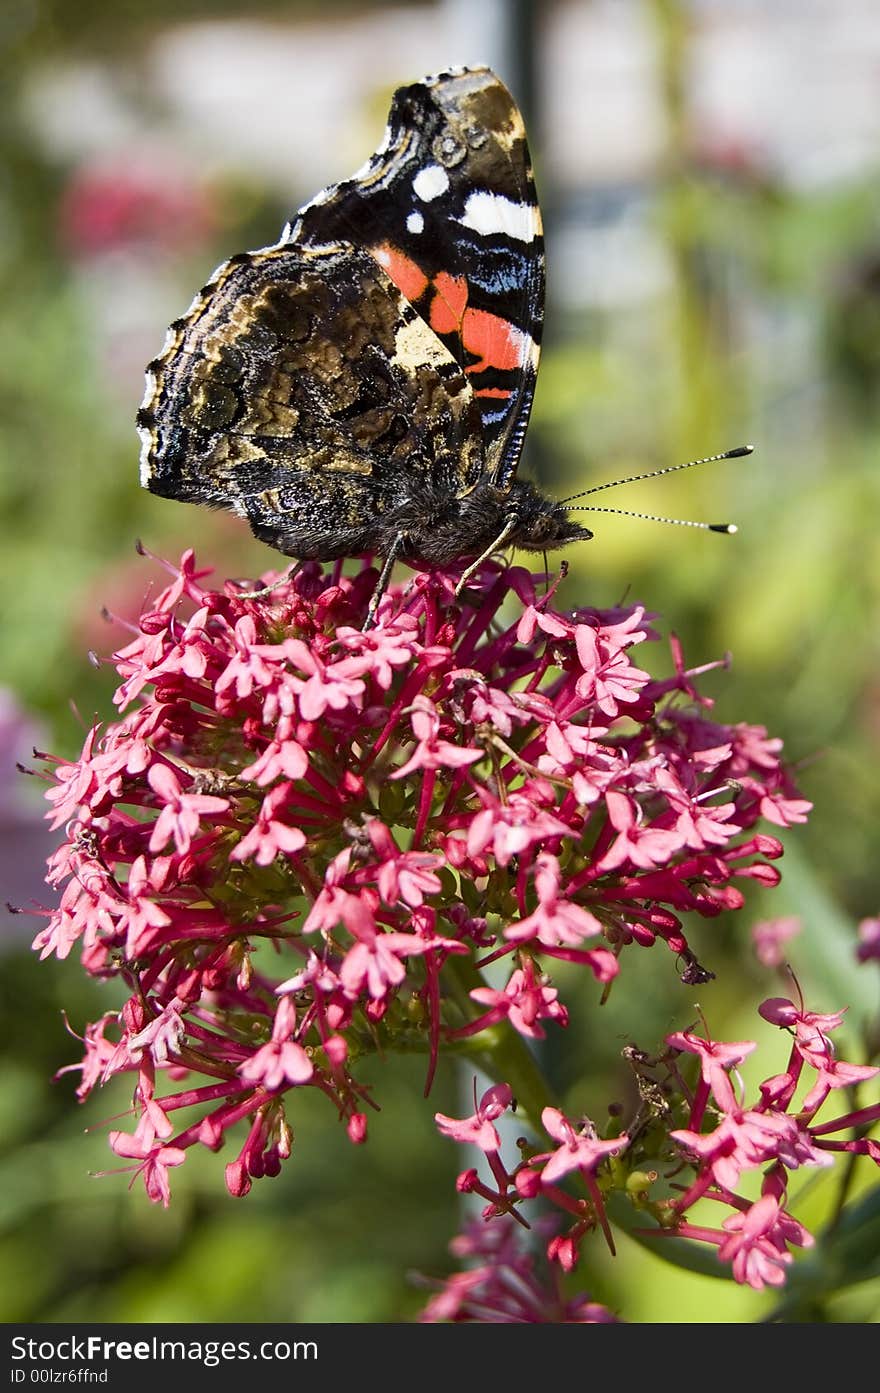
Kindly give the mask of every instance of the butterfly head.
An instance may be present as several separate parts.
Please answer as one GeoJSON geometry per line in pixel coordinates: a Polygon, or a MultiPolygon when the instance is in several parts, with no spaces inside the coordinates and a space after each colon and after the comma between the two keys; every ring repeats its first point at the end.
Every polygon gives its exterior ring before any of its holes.
{"type": "MultiPolygon", "coordinates": [[[[592,532],[571,519],[564,505],[546,498],[528,481],[515,479],[509,489],[502,490],[487,480],[480,481],[468,494],[458,500],[449,556],[436,559],[440,564],[463,556],[483,554],[506,544],[528,550],[541,552],[591,538],[592,532]]],[[[432,532],[432,546],[437,547],[444,530],[440,528],[432,532]]]]}
{"type": "Polygon", "coordinates": [[[515,527],[510,534],[511,543],[524,549],[538,551],[551,550],[572,542],[590,540],[594,533],[572,520],[564,504],[544,497],[529,481],[516,479],[505,496],[505,517],[515,519],[515,527]]]}

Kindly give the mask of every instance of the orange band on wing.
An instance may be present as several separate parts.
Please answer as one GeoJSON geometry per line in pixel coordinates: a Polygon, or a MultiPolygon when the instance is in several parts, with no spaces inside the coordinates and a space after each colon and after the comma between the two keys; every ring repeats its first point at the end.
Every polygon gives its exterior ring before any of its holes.
{"type": "Polygon", "coordinates": [[[370,248],[371,253],[404,296],[413,304],[423,295],[429,284],[429,280],[417,263],[395,248],[389,242],[370,248]]]}
{"type": "Polygon", "coordinates": [[[436,295],[431,303],[429,321],[435,332],[442,334],[458,333],[465,350],[480,360],[464,369],[468,373],[479,373],[491,367],[501,370],[518,369],[523,363],[522,335],[508,320],[484,310],[467,307],[468,288],[466,279],[441,272],[431,281],[436,295]]]}
{"type": "Polygon", "coordinates": [[[435,292],[430,311],[430,323],[435,332],[442,334],[457,333],[463,338],[463,322],[467,312],[468,287],[465,277],[453,277],[445,272],[440,272],[433,280],[432,284],[435,292]]]}
{"type": "Polygon", "coordinates": [[[464,315],[462,327],[462,341],[466,349],[480,360],[465,370],[470,373],[477,373],[491,367],[501,370],[507,370],[519,368],[523,360],[521,334],[510,322],[501,317],[482,310],[468,308],[464,315]]]}
{"type": "MultiPolygon", "coordinates": [[[[433,291],[428,317],[429,326],[439,335],[457,335],[465,350],[478,360],[464,369],[467,374],[478,374],[490,368],[503,371],[520,369],[524,360],[523,336],[516,326],[500,316],[468,306],[469,288],[465,277],[456,277],[441,271],[430,281],[416,262],[387,242],[371,248],[371,252],[404,296],[415,305],[429,288],[433,291]]],[[[501,389],[486,389],[478,395],[510,396],[501,389]]]]}

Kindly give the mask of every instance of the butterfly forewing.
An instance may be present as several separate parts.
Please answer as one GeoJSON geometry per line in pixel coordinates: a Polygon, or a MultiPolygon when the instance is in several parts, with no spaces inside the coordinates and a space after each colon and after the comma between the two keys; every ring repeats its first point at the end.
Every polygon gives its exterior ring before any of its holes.
{"type": "Polygon", "coordinates": [[[487,472],[500,489],[508,488],[516,473],[535,386],[544,296],[543,238],[523,120],[509,92],[489,69],[479,68],[440,75],[398,90],[393,100],[385,142],[356,176],[328,189],[301,210],[291,229],[291,239],[312,245],[340,238],[369,250],[464,369],[480,408],[487,472]]]}

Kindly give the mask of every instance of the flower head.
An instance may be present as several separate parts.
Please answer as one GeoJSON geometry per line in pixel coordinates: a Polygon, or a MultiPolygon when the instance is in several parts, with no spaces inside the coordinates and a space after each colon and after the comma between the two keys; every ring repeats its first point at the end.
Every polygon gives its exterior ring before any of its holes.
{"type": "MultiPolygon", "coordinates": [[[[376,573],[368,566],[350,577],[307,563],[254,596],[233,583],[211,590],[188,552],[114,661],[119,675],[118,720],[89,732],[78,759],[55,762],[48,795],[65,840],[49,866],[58,902],[46,911],[34,945],[44,954],[80,952],[87,972],[126,984],[129,1002],[85,1031],[82,1094],[121,1071],[133,1077],[134,1131],[113,1134],[116,1153],[137,1160],[151,1197],[167,1202],[171,1172],[197,1144],[214,1150],[236,1130],[245,1138],[225,1174],[232,1194],[245,1195],[254,1178],[276,1174],[293,1144],[288,1114],[303,1088],[316,1089],[332,1105],[354,1143],[365,1140],[370,1093],[359,1072],[366,1052],[419,1049],[428,1057],[428,1082],[443,1049],[481,1049],[498,1030],[534,1038],[566,1026],[569,1013],[551,973],[559,960],[580,973],[586,993],[607,992],[633,952],[658,940],[695,962],[679,915],[714,916],[743,902],[737,880],[774,877],[779,841],[758,831],[758,818],[795,821],[805,809],[780,763],[778,744],[757,727],[713,724],[676,647],[673,679],[657,682],[632,660],[633,649],[655,635],[643,608],[559,611],[525,570],[485,562],[460,601],[448,576],[422,573],[383,597],[375,627],[362,629],[376,573]],[[491,987],[477,972],[490,957],[501,965],[491,987]]],[[[543,1122],[556,1147],[499,1187],[497,1204],[511,1211],[528,1191],[582,1176],[604,1227],[595,1171],[627,1138],[601,1139],[548,1107],[543,1122]]],[[[497,1154],[496,1116],[511,1100],[500,1080],[468,1120],[441,1119],[448,1134],[497,1154]]],[[[727,1071],[742,1056],[682,1034],[679,1049],[697,1048],[704,1065],[703,1091],[731,1110],[736,1102],[727,1071]]],[[[567,1234],[553,1252],[568,1263],[580,1238],[567,1234]]]]}

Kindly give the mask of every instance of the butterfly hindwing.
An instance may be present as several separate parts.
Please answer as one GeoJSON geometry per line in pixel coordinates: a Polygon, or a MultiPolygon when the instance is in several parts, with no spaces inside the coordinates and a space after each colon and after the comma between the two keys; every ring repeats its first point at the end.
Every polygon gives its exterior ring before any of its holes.
{"type": "Polygon", "coordinates": [[[444,343],[467,375],[480,408],[487,474],[498,487],[507,490],[515,476],[534,391],[544,301],[544,259],[542,229],[522,117],[508,90],[488,68],[476,68],[445,73],[400,89],[394,96],[384,143],[356,176],[324,191],[300,211],[289,232],[293,241],[316,245],[339,238],[369,250],[444,343]]]}
{"type": "Polygon", "coordinates": [[[484,470],[479,410],[469,381],[446,348],[368,252],[342,243],[316,247],[288,243],[235,257],[220,267],[183,319],[172,325],[162,355],[148,368],[148,390],[138,421],[143,444],[143,482],[156,494],[228,509],[246,517],[257,536],[288,555],[325,559],[383,549],[399,525],[394,519],[418,491],[453,495],[477,482],[484,470]]]}

